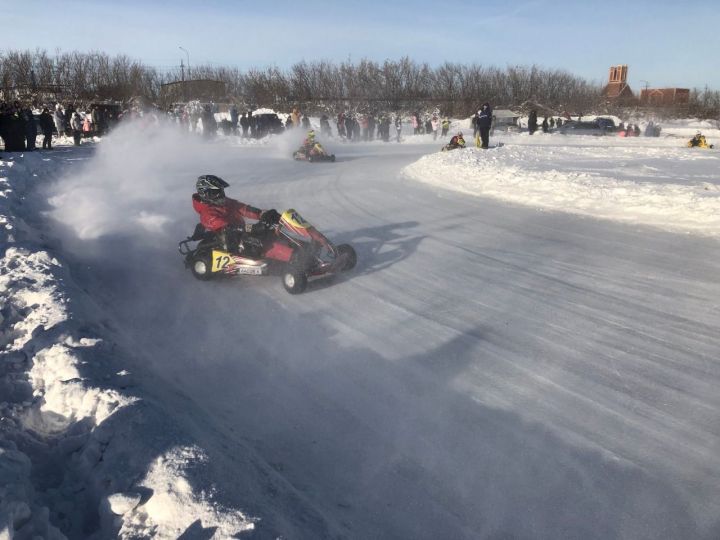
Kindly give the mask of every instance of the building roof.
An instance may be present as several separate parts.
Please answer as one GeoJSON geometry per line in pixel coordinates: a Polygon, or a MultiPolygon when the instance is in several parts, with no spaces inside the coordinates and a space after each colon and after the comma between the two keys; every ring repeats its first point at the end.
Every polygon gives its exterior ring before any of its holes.
{"type": "Polygon", "coordinates": [[[602,95],[607,98],[613,99],[622,98],[630,98],[635,97],[630,87],[627,83],[623,82],[609,82],[602,91],[602,95]]]}

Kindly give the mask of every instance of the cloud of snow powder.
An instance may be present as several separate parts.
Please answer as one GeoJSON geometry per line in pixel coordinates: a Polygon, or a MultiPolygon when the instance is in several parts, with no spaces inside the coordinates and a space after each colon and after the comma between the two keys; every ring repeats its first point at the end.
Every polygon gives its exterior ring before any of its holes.
{"type": "Polygon", "coordinates": [[[248,195],[241,193],[241,185],[247,181],[252,164],[242,170],[237,169],[238,153],[247,152],[242,146],[256,146],[250,161],[269,157],[287,159],[302,138],[301,129],[260,141],[231,137],[208,142],[196,134],[186,133],[174,125],[136,121],[122,124],[97,146],[95,154],[80,171],[74,170],[53,187],[49,201],[52,208],[50,216],[66,226],[80,240],[96,239],[109,235],[135,234],[139,239],[164,235],[182,222],[185,231],[191,232],[195,218],[190,202],[197,176],[204,174],[215,174],[226,179],[232,186],[228,191],[230,195],[257,205],[268,204],[272,202],[248,200],[248,195]]]}

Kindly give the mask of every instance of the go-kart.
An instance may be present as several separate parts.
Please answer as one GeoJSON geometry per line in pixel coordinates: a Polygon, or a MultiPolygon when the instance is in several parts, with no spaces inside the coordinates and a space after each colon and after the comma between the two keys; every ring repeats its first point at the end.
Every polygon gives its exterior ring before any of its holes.
{"type": "Polygon", "coordinates": [[[687,147],[691,148],[695,148],[714,149],[714,144],[708,144],[704,135],[699,135],[687,142],[687,147]]]}
{"type": "Polygon", "coordinates": [[[348,244],[335,245],[293,209],[284,211],[277,223],[269,224],[262,221],[234,234],[218,234],[206,231],[199,223],[193,235],[180,242],[178,249],[184,257],[185,265],[198,280],[207,280],[220,276],[237,275],[270,275],[279,272],[285,289],[292,294],[302,293],[306,289],[308,281],[329,276],[352,269],[357,261],[355,250],[348,244]],[[228,245],[234,245],[238,249],[229,249],[228,245]]]}
{"type": "Polygon", "coordinates": [[[460,145],[461,144],[456,144],[448,143],[441,148],[441,151],[445,152],[446,151],[451,151],[457,149],[462,149],[466,148],[464,144],[460,145]]]}
{"type": "Polygon", "coordinates": [[[326,161],[335,162],[335,154],[328,154],[324,149],[320,143],[316,143],[310,148],[304,146],[293,153],[293,158],[298,161],[319,162],[326,161]]]}

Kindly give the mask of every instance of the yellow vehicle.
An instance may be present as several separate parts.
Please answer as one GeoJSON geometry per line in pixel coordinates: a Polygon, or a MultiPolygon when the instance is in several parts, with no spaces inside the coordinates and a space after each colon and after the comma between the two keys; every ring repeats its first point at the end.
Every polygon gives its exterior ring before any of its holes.
{"type": "Polygon", "coordinates": [[[693,147],[704,148],[709,149],[714,148],[714,145],[707,143],[705,136],[698,132],[687,144],[688,147],[693,147]]]}

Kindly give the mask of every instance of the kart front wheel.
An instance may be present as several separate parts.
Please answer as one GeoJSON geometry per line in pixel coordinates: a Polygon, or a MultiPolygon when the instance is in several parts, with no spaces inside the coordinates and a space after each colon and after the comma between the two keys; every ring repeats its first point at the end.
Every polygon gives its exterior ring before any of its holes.
{"type": "Polygon", "coordinates": [[[346,262],[341,271],[346,271],[350,270],[355,267],[357,261],[357,257],[356,253],[354,249],[351,245],[347,244],[342,244],[336,247],[340,255],[346,257],[346,262]]]}
{"type": "Polygon", "coordinates": [[[205,254],[194,257],[191,261],[191,265],[190,266],[193,276],[198,279],[204,281],[211,279],[212,275],[212,266],[211,259],[209,254],[205,254]]]}
{"type": "Polygon", "coordinates": [[[294,268],[289,268],[283,275],[283,285],[286,291],[292,294],[300,294],[307,288],[307,276],[304,272],[294,268]]]}

